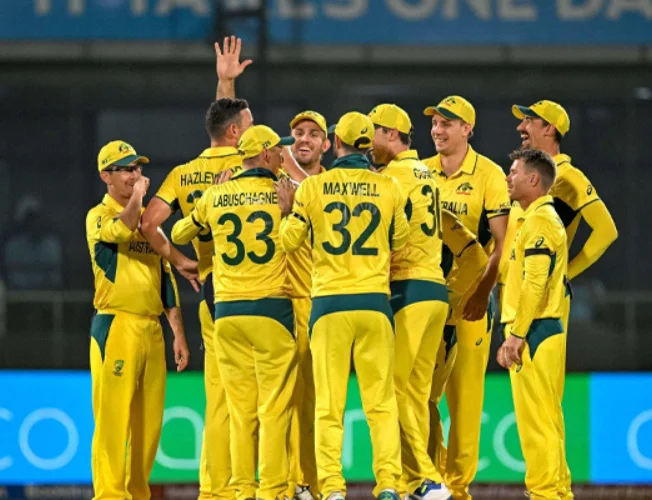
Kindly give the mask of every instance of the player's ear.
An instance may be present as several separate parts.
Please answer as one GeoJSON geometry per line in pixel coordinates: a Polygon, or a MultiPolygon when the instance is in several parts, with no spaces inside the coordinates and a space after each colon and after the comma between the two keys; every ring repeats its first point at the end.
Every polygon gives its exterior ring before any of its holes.
{"type": "Polygon", "coordinates": [[[101,172],[100,173],[100,177],[105,184],[110,185],[112,184],[111,179],[111,175],[107,172],[103,171],[101,172]]]}
{"type": "Polygon", "coordinates": [[[331,142],[329,138],[327,137],[326,137],[322,144],[322,153],[326,153],[331,147],[331,142]]]}

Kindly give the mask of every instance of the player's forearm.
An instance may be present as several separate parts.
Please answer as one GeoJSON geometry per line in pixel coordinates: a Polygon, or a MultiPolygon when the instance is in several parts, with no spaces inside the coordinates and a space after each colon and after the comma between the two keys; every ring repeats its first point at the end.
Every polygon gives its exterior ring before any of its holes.
{"type": "Polygon", "coordinates": [[[119,218],[132,232],[136,230],[140,221],[142,204],[142,197],[134,192],[131,197],[124,210],[120,213],[119,218]]]}
{"type": "Polygon", "coordinates": [[[216,92],[216,100],[224,98],[228,98],[235,99],[235,80],[230,80],[218,79],[218,82],[216,92]]]}
{"type": "Polygon", "coordinates": [[[192,214],[176,222],[172,229],[171,236],[173,243],[180,245],[184,245],[190,243],[199,233],[202,228],[195,220],[192,214]]]}
{"type": "Polygon", "coordinates": [[[516,310],[515,319],[512,326],[512,334],[521,337],[526,336],[541,304],[544,295],[547,282],[549,278],[550,260],[550,256],[544,255],[526,257],[524,272],[525,277],[522,283],[519,298],[519,302],[516,310]]]}
{"type": "Polygon", "coordinates": [[[175,337],[185,337],[185,332],[182,317],[181,311],[180,307],[176,306],[165,310],[166,317],[175,337]]]}
{"type": "Polygon", "coordinates": [[[155,252],[176,267],[182,264],[186,258],[182,253],[173,246],[160,227],[155,227],[149,223],[143,222],[141,226],[141,232],[155,252]]]}
{"type": "Polygon", "coordinates": [[[291,253],[299,249],[308,235],[309,231],[307,221],[303,220],[302,216],[294,212],[282,220],[280,230],[280,239],[281,247],[286,253],[291,253]]]}
{"type": "Polygon", "coordinates": [[[497,243],[495,249],[490,256],[486,267],[478,285],[477,289],[488,296],[496,283],[502,251],[502,245],[500,248],[497,243]]]}
{"type": "Polygon", "coordinates": [[[609,247],[618,237],[618,233],[614,221],[610,218],[595,226],[580,252],[570,261],[568,268],[568,278],[572,280],[598,261],[609,247]]]}

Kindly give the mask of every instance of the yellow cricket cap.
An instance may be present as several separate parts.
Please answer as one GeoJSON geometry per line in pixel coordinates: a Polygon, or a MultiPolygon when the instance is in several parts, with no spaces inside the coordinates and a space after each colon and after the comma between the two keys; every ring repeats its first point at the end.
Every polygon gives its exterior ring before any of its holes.
{"type": "Polygon", "coordinates": [[[438,113],[448,119],[459,119],[475,127],[476,119],[476,113],[474,108],[469,101],[460,96],[448,96],[441,101],[437,106],[433,106],[427,107],[424,111],[425,116],[431,116],[438,113]]]}
{"type": "Polygon", "coordinates": [[[515,117],[522,120],[525,116],[536,117],[540,118],[553,125],[562,136],[566,135],[570,128],[570,119],[568,114],[564,108],[558,103],[548,100],[542,100],[528,107],[517,105],[512,105],[512,112],[515,117]]]}
{"type": "Polygon", "coordinates": [[[324,116],[317,112],[309,110],[301,112],[294,117],[290,123],[290,128],[293,129],[299,122],[307,120],[311,121],[317,124],[327,135],[328,131],[326,120],[324,116]]]}
{"type": "Polygon", "coordinates": [[[372,109],[372,111],[368,115],[375,126],[380,126],[392,129],[397,129],[400,133],[409,134],[412,130],[412,124],[408,114],[400,107],[394,104],[381,104],[372,109]]]}
{"type": "Polygon", "coordinates": [[[341,141],[348,145],[361,149],[370,148],[372,144],[375,134],[374,124],[368,116],[358,112],[350,112],[343,115],[336,124],[328,128],[329,133],[333,133],[340,138],[341,141]]]}
{"type": "Polygon", "coordinates": [[[129,144],[120,140],[109,142],[109,143],[102,147],[98,155],[98,170],[101,171],[113,165],[122,166],[127,166],[134,162],[145,164],[149,163],[149,159],[147,157],[138,155],[133,147],[129,144]]]}
{"type": "Polygon", "coordinates": [[[248,159],[260,155],[263,151],[268,150],[276,146],[282,146],[294,144],[295,139],[291,137],[281,137],[273,131],[270,127],[263,125],[257,125],[249,128],[243,133],[237,145],[237,149],[244,159],[248,159]]]}

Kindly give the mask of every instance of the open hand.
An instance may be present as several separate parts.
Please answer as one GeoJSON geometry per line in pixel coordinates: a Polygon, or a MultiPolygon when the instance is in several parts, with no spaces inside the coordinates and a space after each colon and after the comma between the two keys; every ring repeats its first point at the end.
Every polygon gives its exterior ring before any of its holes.
{"type": "Polygon", "coordinates": [[[241,44],[241,39],[231,35],[231,37],[225,37],[221,49],[218,42],[215,43],[216,59],[216,68],[218,79],[223,80],[236,80],[253,61],[250,58],[240,63],[241,44]]]}

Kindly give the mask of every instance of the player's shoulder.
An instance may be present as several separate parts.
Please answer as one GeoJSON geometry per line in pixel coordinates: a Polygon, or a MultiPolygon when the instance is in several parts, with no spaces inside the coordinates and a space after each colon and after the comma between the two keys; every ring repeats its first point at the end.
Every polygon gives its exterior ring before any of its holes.
{"type": "Polygon", "coordinates": [[[498,177],[504,179],[506,175],[502,167],[488,157],[477,152],[477,161],[476,166],[478,174],[485,176],[490,179],[498,177]]]}
{"type": "Polygon", "coordinates": [[[90,218],[99,216],[110,215],[116,213],[114,209],[103,202],[100,202],[88,210],[87,215],[87,220],[90,218]]]}
{"type": "Polygon", "coordinates": [[[558,168],[557,177],[557,182],[566,184],[570,186],[584,187],[590,183],[590,182],[586,174],[581,170],[573,165],[569,162],[564,164],[558,168]]]}
{"type": "Polygon", "coordinates": [[[432,171],[432,170],[435,166],[437,162],[438,155],[433,155],[428,157],[427,157],[420,160],[428,169],[432,171]]]}

